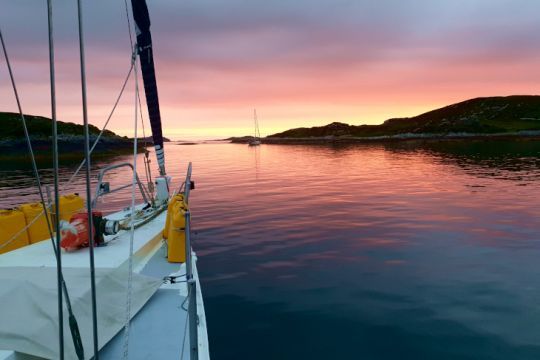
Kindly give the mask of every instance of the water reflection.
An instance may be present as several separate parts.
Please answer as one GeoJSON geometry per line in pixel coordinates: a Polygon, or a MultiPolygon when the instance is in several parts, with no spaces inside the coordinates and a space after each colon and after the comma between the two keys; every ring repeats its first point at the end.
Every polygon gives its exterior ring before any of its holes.
{"type": "MultiPolygon", "coordinates": [[[[213,356],[219,359],[255,358],[259,359],[336,358],[396,359],[401,358],[466,359],[538,358],[540,354],[540,316],[535,310],[540,300],[538,231],[540,214],[538,166],[540,146],[534,142],[498,142],[471,142],[369,144],[349,146],[292,146],[264,145],[254,148],[233,144],[167,145],[166,151],[169,170],[177,187],[183,178],[188,161],[192,161],[197,188],[192,194],[193,220],[213,356]]],[[[28,173],[2,170],[1,206],[28,199],[34,191],[28,173]]],[[[111,209],[129,203],[129,194],[118,194],[101,206],[111,209]]],[[[120,169],[110,181],[122,182],[128,174],[120,169]]],[[[82,191],[82,182],[77,181],[71,189],[82,191]]],[[[127,161],[129,157],[121,157],[113,161],[127,161]]]]}
{"type": "Polygon", "coordinates": [[[516,140],[458,140],[439,142],[441,141],[417,141],[387,144],[385,148],[390,151],[408,151],[412,153],[424,152],[440,159],[441,163],[460,166],[470,174],[483,178],[494,178],[505,180],[518,181],[522,186],[529,182],[538,180],[538,170],[540,166],[540,143],[535,139],[525,139],[516,140]]]}

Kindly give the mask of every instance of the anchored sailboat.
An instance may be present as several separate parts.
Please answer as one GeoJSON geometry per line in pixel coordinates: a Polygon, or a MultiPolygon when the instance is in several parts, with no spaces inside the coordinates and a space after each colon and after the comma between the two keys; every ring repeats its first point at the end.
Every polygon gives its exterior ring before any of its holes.
{"type": "Polygon", "coordinates": [[[249,141],[248,145],[251,146],[257,146],[261,144],[260,137],[261,139],[260,134],[256,109],[254,109],[254,135],[253,139],[249,141]]]}
{"type": "MultiPolygon", "coordinates": [[[[153,57],[149,15],[145,0],[131,0],[137,36],[130,70],[120,93],[120,97],[131,74],[135,75],[134,161],[101,167],[93,197],[90,186],[90,155],[98,140],[90,148],[87,119],[84,51],[81,4],[78,0],[83,106],[83,117],[85,125],[85,158],[76,173],[86,164],[86,200],[74,195],[61,195],[60,185],[55,181],[54,200],[45,201],[36,163],[32,163],[41,199],[40,203],[24,205],[19,209],[0,211],[0,356],[0,360],[16,358],[22,354],[51,359],[127,359],[209,359],[206,321],[194,252],[191,247],[190,191],[194,188],[189,164],[185,180],[177,190],[172,188],[171,176],[166,175],[160,112],[153,57]],[[139,58],[154,143],[160,174],[154,182],[150,182],[148,157],[145,162],[148,183],[145,187],[137,175],[137,133],[139,94],[136,57],[139,58]],[[105,215],[95,210],[98,199],[131,186],[131,206],[125,210],[105,215]],[[131,183],[112,189],[106,180],[107,174],[119,168],[125,168],[132,173],[131,183]],[[136,205],[135,193],[138,189],[145,202],[136,205]]],[[[52,5],[48,0],[49,37],[53,123],[53,145],[57,138],[55,122],[54,51],[52,32],[52,5]]],[[[3,36],[0,30],[0,36],[32,161],[33,152],[3,36]]],[[[54,170],[56,180],[58,172],[56,152],[54,170]]]]}

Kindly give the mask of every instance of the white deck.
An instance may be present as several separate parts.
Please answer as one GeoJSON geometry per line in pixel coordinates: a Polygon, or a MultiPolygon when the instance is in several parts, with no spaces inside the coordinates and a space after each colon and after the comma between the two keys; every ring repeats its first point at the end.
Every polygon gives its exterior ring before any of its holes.
{"type": "MultiPolygon", "coordinates": [[[[0,266],[13,266],[46,267],[56,268],[56,261],[50,239],[49,239],[0,255],[0,266]]],[[[114,268],[119,266],[127,260],[129,254],[130,238],[130,233],[126,231],[122,231],[114,236],[106,237],[107,246],[99,247],[94,248],[95,262],[95,268],[114,268]]],[[[141,256],[140,251],[144,247],[157,236],[161,238],[161,232],[163,228],[166,216],[165,211],[150,222],[136,229],[134,239],[134,254],[141,256]]],[[[88,249],[80,249],[80,250],[69,252],[62,251],[62,267],[70,268],[68,267],[84,268],[89,267],[89,253],[88,249]]]]}
{"type": "MultiPolygon", "coordinates": [[[[183,335],[185,322],[179,321],[171,325],[171,337],[156,336],[150,329],[153,323],[161,321],[177,311],[175,316],[182,317],[179,305],[183,302],[187,294],[187,287],[185,281],[174,284],[163,284],[158,291],[148,302],[133,319],[133,324],[130,345],[130,349],[134,346],[134,350],[130,352],[130,359],[148,358],[148,354],[143,351],[139,351],[132,343],[138,339],[147,341],[155,337],[157,341],[166,341],[174,346],[169,346],[171,353],[165,354],[153,353],[151,358],[162,358],[167,359],[178,348],[189,349],[188,345],[181,346],[182,337],[189,343],[188,334],[183,335]]],[[[167,213],[164,212],[148,223],[135,230],[134,243],[134,271],[148,276],[162,277],[173,274],[185,274],[185,264],[170,264],[165,260],[161,234],[167,213]]],[[[0,256],[0,267],[10,267],[21,266],[38,268],[43,267],[56,268],[56,261],[50,239],[4,254],[0,256]]],[[[130,235],[128,231],[122,231],[113,237],[106,237],[107,245],[102,247],[96,247],[94,251],[96,268],[117,268],[127,261],[129,253],[130,235]]],[[[203,301],[196,263],[196,257],[193,256],[193,274],[197,284],[197,312],[199,319],[198,331],[199,349],[199,358],[203,360],[209,359],[209,350],[205,315],[203,301]]],[[[87,248],[72,252],[62,251],[62,268],[89,268],[89,253],[87,248]]],[[[121,331],[107,344],[101,344],[104,358],[116,358],[118,354],[115,347],[122,336],[121,331]]],[[[0,350],[0,360],[11,359],[26,360],[37,358],[11,351],[0,350]]],[[[189,358],[189,352],[183,351],[188,356],[182,356],[178,351],[173,358],[189,358]]],[[[128,213],[125,211],[114,214],[114,218],[122,218],[128,213]]],[[[150,347],[146,346],[146,351],[150,351],[150,347]]],[[[65,339],[69,341],[69,334],[65,339]]],[[[92,349],[85,349],[87,353],[92,349]]]]}

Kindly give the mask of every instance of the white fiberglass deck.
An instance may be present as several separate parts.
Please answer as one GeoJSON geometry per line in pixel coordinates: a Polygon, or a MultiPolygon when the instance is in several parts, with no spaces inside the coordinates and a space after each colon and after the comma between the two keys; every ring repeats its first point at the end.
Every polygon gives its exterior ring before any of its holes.
{"type": "MultiPolygon", "coordinates": [[[[129,359],[189,359],[189,335],[187,319],[187,313],[182,307],[187,295],[187,287],[185,281],[185,264],[172,264],[165,261],[166,251],[165,247],[161,246],[143,267],[140,273],[150,276],[159,277],[170,275],[181,275],[175,284],[163,284],[137,315],[132,319],[129,346],[129,359]]],[[[199,359],[209,359],[205,316],[196,267],[196,259],[194,255],[194,276],[197,280],[197,312],[199,319],[198,333],[199,347],[199,359]]],[[[100,357],[104,359],[120,359],[123,354],[124,332],[120,331],[100,352],[100,357]]]]}
{"type": "MultiPolygon", "coordinates": [[[[135,230],[134,243],[134,272],[160,279],[170,275],[181,275],[175,284],[164,283],[132,319],[130,331],[129,352],[129,359],[189,359],[189,337],[187,323],[187,313],[181,306],[186,298],[187,288],[185,281],[185,264],[169,263],[166,258],[166,248],[161,239],[161,234],[167,214],[164,212],[146,224],[135,230]]],[[[35,267],[37,272],[41,267],[56,268],[56,261],[50,240],[46,240],[11,252],[0,256],[0,267],[35,267]]],[[[107,246],[94,248],[96,269],[117,268],[126,263],[129,253],[130,233],[123,231],[113,237],[107,238],[107,246]]],[[[193,256],[193,274],[197,284],[197,302],[199,359],[209,359],[208,342],[204,309],[196,265],[196,257],[193,256]]],[[[122,329],[106,344],[101,344],[100,357],[104,359],[117,359],[122,357],[124,337],[122,329]]],[[[88,248],[73,252],[62,252],[62,268],[89,268],[88,248]]],[[[7,350],[0,350],[0,359],[36,359],[26,355],[7,350]]],[[[113,216],[121,219],[128,212],[119,212],[113,216]]],[[[92,349],[85,348],[85,356],[90,358],[92,349]]],[[[65,341],[72,341],[69,332],[65,337],[65,341]]]]}

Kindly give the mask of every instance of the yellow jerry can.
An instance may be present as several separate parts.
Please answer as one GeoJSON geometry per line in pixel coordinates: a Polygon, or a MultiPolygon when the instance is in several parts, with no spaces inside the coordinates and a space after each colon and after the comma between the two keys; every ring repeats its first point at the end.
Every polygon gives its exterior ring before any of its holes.
{"type": "MultiPolygon", "coordinates": [[[[83,198],[76,194],[71,194],[67,195],[59,197],[59,216],[60,220],[70,221],[72,215],[78,212],[84,208],[85,203],[83,198]]],[[[51,215],[54,216],[56,210],[54,204],[51,211],[51,215]]]]}
{"type": "MultiPolygon", "coordinates": [[[[29,241],[31,244],[48,239],[50,239],[46,216],[48,216],[50,221],[50,213],[45,214],[41,212],[43,212],[43,207],[41,203],[22,204],[19,209],[23,212],[27,224],[33,223],[27,229],[29,241]]],[[[52,227],[52,221],[51,224],[52,227]]]]}
{"type": "Polygon", "coordinates": [[[167,231],[168,251],[168,262],[181,263],[186,261],[185,226],[185,214],[187,209],[182,195],[175,195],[169,204],[165,231],[167,231]]]}
{"type": "Polygon", "coordinates": [[[28,234],[26,230],[22,231],[18,236],[13,239],[11,238],[26,227],[25,217],[22,211],[18,210],[0,210],[0,254],[23,247],[29,244],[28,234]],[[10,244],[5,245],[8,241],[10,244]]]}

